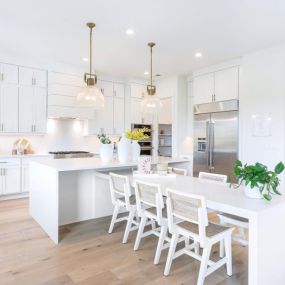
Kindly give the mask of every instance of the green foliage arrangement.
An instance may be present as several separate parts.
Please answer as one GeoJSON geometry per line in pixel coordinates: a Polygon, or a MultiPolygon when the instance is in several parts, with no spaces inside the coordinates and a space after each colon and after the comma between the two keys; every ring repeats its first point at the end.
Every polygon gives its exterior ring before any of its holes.
{"type": "Polygon", "coordinates": [[[280,183],[280,179],[278,177],[284,170],[284,165],[281,161],[275,166],[274,171],[269,171],[267,166],[257,162],[253,165],[246,165],[248,164],[243,165],[241,161],[237,160],[234,168],[233,173],[237,178],[239,182],[238,188],[244,181],[246,186],[249,185],[251,189],[258,188],[261,194],[265,200],[270,201],[272,198],[272,194],[276,194],[281,195],[281,194],[277,189],[280,183]]]}

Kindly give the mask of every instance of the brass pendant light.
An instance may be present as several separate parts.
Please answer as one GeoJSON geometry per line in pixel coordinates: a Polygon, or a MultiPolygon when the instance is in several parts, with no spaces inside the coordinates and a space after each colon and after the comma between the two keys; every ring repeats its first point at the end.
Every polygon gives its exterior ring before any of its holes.
{"type": "Polygon", "coordinates": [[[147,94],[141,104],[142,112],[146,114],[157,114],[160,110],[162,106],[160,99],[155,95],[156,91],[156,86],[153,85],[153,77],[152,50],[155,45],[155,43],[151,42],[147,44],[150,48],[150,83],[151,84],[147,85],[147,94]]]}
{"type": "Polygon", "coordinates": [[[86,84],[86,86],[78,93],[77,98],[77,105],[82,107],[86,107],[94,109],[100,109],[104,108],[104,97],[101,91],[97,86],[97,77],[96,75],[92,73],[92,31],[94,27],[95,29],[95,23],[90,22],[86,24],[88,25],[87,26],[90,30],[90,35],[89,58],[90,64],[89,73],[85,73],[84,76],[84,80],[86,84]]]}

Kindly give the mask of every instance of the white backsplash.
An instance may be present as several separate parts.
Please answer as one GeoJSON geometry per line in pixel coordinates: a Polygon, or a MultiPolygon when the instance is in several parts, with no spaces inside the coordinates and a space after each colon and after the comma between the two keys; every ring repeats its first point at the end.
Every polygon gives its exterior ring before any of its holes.
{"type": "Polygon", "coordinates": [[[99,142],[96,136],[83,136],[83,121],[74,119],[48,119],[47,126],[47,134],[42,136],[20,135],[11,135],[7,136],[3,135],[0,136],[0,154],[10,154],[12,150],[14,142],[19,138],[25,138],[30,141],[33,149],[35,153],[46,153],[50,151],[75,150],[82,150],[97,153],[99,152],[99,142]]]}

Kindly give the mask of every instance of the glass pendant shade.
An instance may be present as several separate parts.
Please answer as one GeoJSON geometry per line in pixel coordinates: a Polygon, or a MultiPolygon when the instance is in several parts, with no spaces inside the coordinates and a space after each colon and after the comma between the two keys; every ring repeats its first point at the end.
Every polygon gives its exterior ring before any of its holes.
{"type": "Polygon", "coordinates": [[[141,104],[141,110],[143,114],[158,115],[162,107],[162,104],[158,96],[155,95],[156,91],[156,86],[153,85],[152,70],[152,49],[155,45],[155,43],[151,42],[147,44],[150,48],[150,56],[151,54],[150,60],[151,58],[150,65],[150,83],[151,84],[147,85],[147,94],[144,98],[141,104]]]}
{"type": "Polygon", "coordinates": [[[158,114],[160,111],[162,107],[162,105],[161,100],[155,95],[146,95],[144,99],[141,103],[141,110],[143,114],[150,114],[150,115],[154,114],[158,114]]]}
{"type": "Polygon", "coordinates": [[[104,97],[100,89],[95,85],[88,86],[87,84],[78,94],[77,97],[77,105],[81,107],[85,107],[95,109],[103,109],[104,107],[104,97]]]}
{"type": "Polygon", "coordinates": [[[90,22],[86,24],[88,25],[87,26],[90,30],[90,47],[89,51],[90,53],[89,60],[90,58],[89,73],[84,73],[84,80],[86,84],[86,86],[77,94],[76,101],[76,105],[82,107],[91,108],[96,110],[97,109],[103,109],[104,107],[104,97],[100,89],[96,86],[97,81],[97,77],[96,75],[92,73],[92,29],[96,26],[95,23],[90,22]]]}

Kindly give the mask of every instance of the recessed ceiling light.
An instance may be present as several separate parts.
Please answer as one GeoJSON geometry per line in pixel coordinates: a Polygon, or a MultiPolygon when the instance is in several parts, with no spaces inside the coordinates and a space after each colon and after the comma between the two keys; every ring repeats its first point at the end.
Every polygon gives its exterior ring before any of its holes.
{"type": "Polygon", "coordinates": [[[195,57],[199,57],[197,58],[202,57],[202,53],[201,52],[197,52],[195,55],[195,57]]]}
{"type": "Polygon", "coordinates": [[[133,35],[134,33],[135,32],[131,29],[127,29],[126,32],[127,35],[133,35]]]}
{"type": "Polygon", "coordinates": [[[149,73],[150,72],[146,71],[145,70],[144,75],[149,75],[149,73]]]}
{"type": "Polygon", "coordinates": [[[82,58],[83,61],[88,62],[88,58],[86,57],[82,58]]]}

